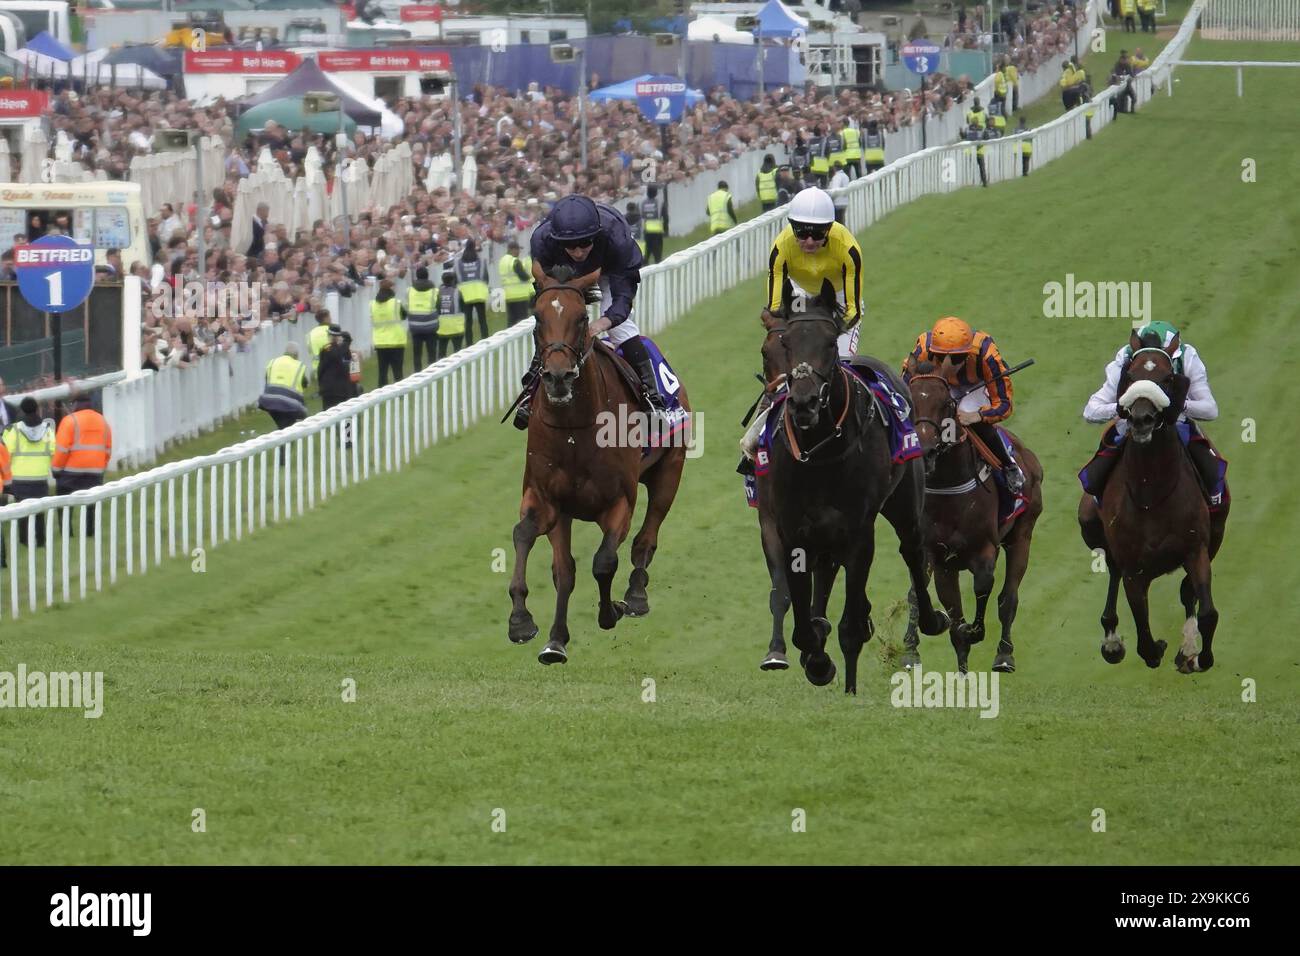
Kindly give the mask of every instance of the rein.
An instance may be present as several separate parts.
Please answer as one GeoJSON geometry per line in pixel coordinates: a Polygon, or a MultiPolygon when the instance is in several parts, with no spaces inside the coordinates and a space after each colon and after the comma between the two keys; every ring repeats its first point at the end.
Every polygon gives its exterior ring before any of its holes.
{"type": "MultiPolygon", "coordinates": [[[[970,435],[968,427],[956,419],[956,403],[950,394],[945,408],[949,405],[954,406],[954,413],[951,419],[957,424],[960,438],[953,442],[947,442],[942,439],[943,430],[940,422],[924,417],[914,418],[915,425],[926,424],[931,425],[939,437],[936,459],[968,442],[970,435]]],[[[992,470],[986,463],[975,468],[975,475],[964,482],[951,486],[933,486],[927,483],[925,487],[926,493],[942,496],[956,496],[970,493],[986,482],[992,470]]],[[[952,386],[942,375],[927,373],[913,375],[909,381],[926,380],[933,380],[942,384],[946,391],[952,386]]]]}

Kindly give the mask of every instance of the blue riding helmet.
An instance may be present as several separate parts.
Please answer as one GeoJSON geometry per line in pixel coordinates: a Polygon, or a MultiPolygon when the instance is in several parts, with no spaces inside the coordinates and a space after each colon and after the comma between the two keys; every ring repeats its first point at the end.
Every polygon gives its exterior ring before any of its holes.
{"type": "Polygon", "coordinates": [[[553,238],[562,243],[571,242],[594,238],[600,231],[601,227],[600,216],[595,202],[586,196],[571,195],[562,198],[556,204],[550,216],[552,233],[553,238]]]}

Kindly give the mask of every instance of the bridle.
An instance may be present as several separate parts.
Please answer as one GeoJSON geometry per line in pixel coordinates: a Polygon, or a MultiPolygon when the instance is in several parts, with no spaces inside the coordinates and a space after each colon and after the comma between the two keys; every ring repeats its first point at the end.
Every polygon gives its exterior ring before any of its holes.
{"type": "Polygon", "coordinates": [[[565,341],[554,341],[543,344],[540,337],[541,333],[540,316],[534,315],[537,320],[534,333],[539,359],[542,363],[550,353],[558,351],[562,352],[567,351],[572,355],[576,364],[574,369],[578,374],[593,350],[594,340],[588,341],[587,331],[589,319],[585,289],[566,284],[555,284],[545,287],[538,295],[537,300],[540,305],[542,297],[550,293],[563,291],[576,294],[581,300],[581,321],[579,327],[580,341],[587,343],[584,351],[579,352],[577,348],[565,341]]]}
{"type": "MultiPolygon", "coordinates": [[[[1143,379],[1134,379],[1130,373],[1137,361],[1139,355],[1144,352],[1155,352],[1160,354],[1168,364],[1169,368],[1168,372],[1160,382],[1150,378],[1144,380],[1150,381],[1168,395],[1167,381],[1175,375],[1173,361],[1164,349],[1148,346],[1133,353],[1127,366],[1124,371],[1124,377],[1130,387],[1138,381],[1144,381],[1143,379]]],[[[1165,423],[1165,415],[1157,413],[1153,427],[1153,432],[1162,429],[1165,423]]],[[[1123,396],[1117,394],[1117,399],[1123,396]]]]}
{"type": "MultiPolygon", "coordinates": [[[[789,373],[778,376],[767,384],[768,392],[774,392],[790,380],[814,377],[820,381],[818,396],[819,409],[825,409],[829,406],[832,378],[815,369],[806,361],[791,368],[789,373]]],[[[836,319],[830,316],[813,314],[801,314],[794,317],[785,317],[785,323],[768,329],[766,338],[774,334],[783,334],[789,330],[789,325],[798,322],[824,322],[831,325],[837,336],[843,332],[842,324],[836,319]]]]}
{"type": "MultiPolygon", "coordinates": [[[[792,456],[801,463],[808,463],[814,454],[824,446],[840,438],[843,434],[843,427],[854,400],[854,387],[856,379],[838,361],[836,367],[845,386],[845,399],[831,432],[814,446],[805,450],[800,448],[792,419],[787,410],[782,409],[782,422],[787,443],[792,456]]],[[[790,369],[789,373],[779,376],[766,384],[767,389],[773,393],[788,381],[814,377],[820,381],[818,392],[818,409],[826,409],[830,407],[834,371],[829,376],[812,367],[809,362],[801,362],[790,369]]],[[[790,323],[815,321],[829,323],[837,337],[842,331],[842,323],[830,316],[815,314],[801,314],[794,317],[785,317],[785,324],[768,328],[767,337],[775,333],[785,333],[790,323]]],[[[868,414],[875,414],[873,405],[868,414]]]]}
{"type": "Polygon", "coordinates": [[[947,397],[944,409],[952,408],[951,420],[957,424],[959,437],[954,441],[944,441],[943,434],[942,420],[938,421],[927,417],[914,417],[914,425],[928,424],[934,429],[937,437],[936,458],[966,441],[968,436],[967,428],[956,417],[957,410],[956,403],[950,392],[951,386],[947,379],[938,373],[912,374],[909,379],[909,384],[919,381],[932,380],[940,383],[947,397]]]}

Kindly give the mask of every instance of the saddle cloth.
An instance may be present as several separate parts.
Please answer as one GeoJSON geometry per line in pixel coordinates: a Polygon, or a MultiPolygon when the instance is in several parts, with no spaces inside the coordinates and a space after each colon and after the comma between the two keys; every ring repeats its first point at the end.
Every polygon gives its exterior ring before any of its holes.
{"type": "MultiPolygon", "coordinates": [[[[892,463],[899,464],[920,457],[922,453],[919,439],[910,420],[910,404],[908,397],[897,392],[888,380],[871,369],[843,360],[842,365],[866,386],[876,405],[878,419],[886,425],[892,463]]],[[[781,418],[780,409],[789,392],[783,387],[774,397],[759,440],[754,469],[756,476],[766,475],[770,467],[771,454],[776,438],[776,429],[781,418]]],[[[747,503],[752,507],[758,507],[757,486],[753,476],[745,475],[745,488],[747,503]]]]}
{"type": "MultiPolygon", "coordinates": [[[[655,372],[656,386],[667,411],[666,419],[662,428],[649,428],[647,442],[643,450],[643,456],[662,445],[671,445],[673,438],[687,427],[689,414],[680,401],[680,382],[661,350],[654,341],[645,336],[640,336],[655,372]]],[[[616,363],[631,386],[640,394],[642,387],[639,376],[623,358],[623,351],[621,346],[613,352],[623,361],[616,363]]]]}

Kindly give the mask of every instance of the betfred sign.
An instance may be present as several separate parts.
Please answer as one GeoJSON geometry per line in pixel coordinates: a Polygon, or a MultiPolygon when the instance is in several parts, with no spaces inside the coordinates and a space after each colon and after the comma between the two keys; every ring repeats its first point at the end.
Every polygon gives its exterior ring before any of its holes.
{"type": "Polygon", "coordinates": [[[317,54],[318,64],[322,70],[332,72],[434,72],[451,70],[450,56],[444,52],[416,50],[360,50],[356,51],[325,51],[317,54]]]}
{"type": "Polygon", "coordinates": [[[637,96],[684,95],[686,91],[685,83],[678,81],[670,82],[640,81],[635,84],[635,92],[637,96]]]}
{"type": "Polygon", "coordinates": [[[0,93],[0,119],[38,117],[48,111],[49,98],[47,92],[36,90],[19,90],[0,93]]]}
{"type": "Polygon", "coordinates": [[[39,268],[54,265],[64,265],[93,263],[94,257],[93,249],[88,246],[66,247],[57,247],[34,245],[18,245],[14,247],[14,269],[29,267],[39,268]]]}
{"type": "Polygon", "coordinates": [[[303,60],[297,53],[285,51],[211,51],[185,51],[183,66],[185,73],[209,74],[286,74],[297,68],[303,60]]]}
{"type": "Polygon", "coordinates": [[[440,22],[443,18],[443,11],[441,5],[415,4],[411,4],[400,7],[400,22],[427,22],[431,21],[440,22]]]}
{"type": "Polygon", "coordinates": [[[38,312],[64,313],[79,306],[88,296],[94,283],[94,251],[91,246],[78,244],[70,236],[43,236],[31,244],[19,244],[14,247],[14,262],[20,295],[38,312]]]}

